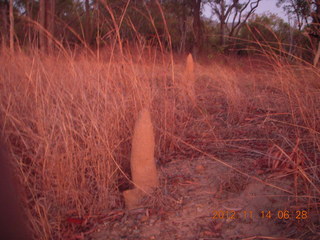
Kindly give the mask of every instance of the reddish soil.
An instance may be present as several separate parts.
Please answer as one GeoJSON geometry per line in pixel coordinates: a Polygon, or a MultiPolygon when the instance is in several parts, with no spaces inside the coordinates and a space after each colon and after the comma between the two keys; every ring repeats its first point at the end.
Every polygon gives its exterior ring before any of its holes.
{"type": "MultiPolygon", "coordinates": [[[[289,190],[290,178],[283,178],[279,175],[271,177],[266,175],[260,177],[267,183],[262,183],[242,175],[206,157],[200,157],[195,159],[185,160],[173,160],[161,168],[162,187],[154,195],[146,199],[146,208],[129,211],[122,210],[116,220],[107,221],[96,227],[96,232],[86,239],[168,239],[288,239],[317,239],[316,236],[311,236],[306,226],[317,216],[301,206],[293,206],[293,199],[289,198],[287,193],[266,184],[273,184],[289,190]],[[306,210],[308,215],[306,220],[298,220],[302,210],[306,210]],[[288,219],[283,219],[285,213],[289,213],[288,219]]],[[[238,159],[233,159],[238,161],[237,165],[241,168],[245,166],[245,161],[238,159]]]]}

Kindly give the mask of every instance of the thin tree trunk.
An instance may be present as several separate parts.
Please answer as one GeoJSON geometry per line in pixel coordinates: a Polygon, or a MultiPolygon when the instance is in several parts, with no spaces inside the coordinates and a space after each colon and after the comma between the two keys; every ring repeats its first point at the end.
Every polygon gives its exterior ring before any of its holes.
{"type": "Polygon", "coordinates": [[[314,58],[313,65],[315,67],[316,67],[319,61],[320,55],[320,40],[318,43],[318,47],[314,58]]]}
{"type": "Polygon", "coordinates": [[[220,31],[220,35],[221,33],[220,38],[220,43],[223,48],[225,45],[225,23],[224,21],[226,20],[222,19],[221,18],[220,31]]]}
{"type": "Polygon", "coordinates": [[[185,52],[186,38],[187,33],[186,28],[186,16],[185,9],[181,10],[183,11],[181,16],[179,16],[181,38],[180,37],[180,42],[179,51],[180,53],[184,53],[185,52]]]}
{"type": "Polygon", "coordinates": [[[195,41],[194,50],[193,48],[194,57],[197,58],[197,56],[202,50],[202,40],[203,38],[202,33],[201,16],[200,18],[201,10],[201,0],[194,0],[193,5],[193,26],[195,41]]]}
{"type": "Polygon", "coordinates": [[[5,2],[1,4],[1,9],[2,21],[3,23],[1,27],[2,43],[2,48],[5,49],[7,47],[8,43],[8,6],[5,2]]]}
{"type": "Polygon", "coordinates": [[[40,0],[39,17],[40,25],[39,36],[40,44],[40,48],[42,51],[46,51],[46,38],[45,34],[46,26],[45,9],[45,0],[40,0]]]}
{"type": "Polygon", "coordinates": [[[96,19],[97,27],[96,25],[97,31],[96,36],[97,52],[97,57],[99,61],[100,57],[100,5],[98,0],[95,5],[96,15],[96,19]]]}
{"type": "MultiPolygon", "coordinates": [[[[32,9],[30,0],[27,0],[26,3],[26,14],[30,21],[31,19],[32,21],[32,9]]],[[[30,47],[32,43],[32,35],[31,37],[32,30],[28,23],[27,25],[27,41],[30,47]]]]}
{"type": "Polygon", "coordinates": [[[87,0],[85,1],[86,17],[86,22],[85,35],[87,44],[90,45],[91,41],[91,24],[90,9],[89,0],[87,0]]]}
{"type": "Polygon", "coordinates": [[[50,53],[52,53],[53,49],[53,45],[54,33],[55,27],[54,29],[55,23],[54,21],[55,17],[55,0],[47,0],[46,5],[46,16],[47,30],[49,34],[48,39],[47,37],[48,51],[50,53]]]}
{"type": "Polygon", "coordinates": [[[9,15],[10,27],[9,36],[10,48],[10,52],[13,53],[14,51],[14,24],[13,7],[13,0],[10,0],[9,5],[9,15]]]}
{"type": "Polygon", "coordinates": [[[291,19],[292,18],[288,17],[288,21],[290,28],[289,27],[290,31],[290,38],[289,53],[289,57],[292,58],[291,55],[292,57],[293,47],[293,28],[297,27],[293,25],[295,24],[292,25],[294,26],[291,26],[291,19]]]}
{"type": "Polygon", "coordinates": [[[225,18],[226,20],[225,12],[225,2],[226,1],[222,0],[221,5],[221,11],[220,28],[220,43],[223,48],[225,45],[225,18]]]}
{"type": "Polygon", "coordinates": [[[312,23],[314,35],[313,38],[314,46],[315,56],[313,60],[313,65],[316,67],[318,63],[320,55],[320,43],[318,39],[320,35],[320,29],[319,25],[320,21],[320,0],[316,0],[315,3],[316,8],[314,13],[312,15],[312,23]]]}

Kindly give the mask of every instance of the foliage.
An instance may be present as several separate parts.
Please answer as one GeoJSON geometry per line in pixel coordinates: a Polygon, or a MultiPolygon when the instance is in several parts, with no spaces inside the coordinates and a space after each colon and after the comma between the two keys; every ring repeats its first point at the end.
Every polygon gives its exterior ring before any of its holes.
{"type": "Polygon", "coordinates": [[[292,15],[296,18],[299,30],[301,30],[304,23],[304,22],[308,20],[306,19],[310,16],[311,12],[310,6],[308,2],[304,0],[278,0],[277,5],[278,7],[283,6],[283,8],[287,14],[292,15]]]}
{"type": "Polygon", "coordinates": [[[298,30],[293,28],[286,22],[275,14],[267,13],[262,15],[253,15],[250,19],[248,23],[245,27],[241,29],[238,44],[238,50],[243,50],[251,52],[259,52],[264,49],[268,48],[269,51],[272,51],[277,54],[282,54],[297,55],[301,57],[310,55],[307,49],[310,45],[309,39],[298,30]]]}
{"type": "MultiPolygon", "coordinates": [[[[141,46],[155,45],[181,53],[190,52],[200,41],[204,52],[208,53],[214,51],[223,52],[234,49],[247,49],[257,45],[251,41],[257,41],[273,48],[284,50],[296,54],[291,50],[301,48],[314,49],[315,43],[311,46],[307,36],[302,34],[305,29],[311,37],[313,32],[317,32],[317,25],[310,23],[311,18],[314,23],[318,19],[315,14],[317,10],[313,0],[311,5],[305,0],[278,0],[278,6],[283,6],[288,14],[295,15],[298,20],[298,30],[291,27],[282,19],[274,15],[252,15],[260,1],[246,0],[202,0],[200,10],[201,22],[195,24],[195,14],[194,1],[183,0],[171,1],[173,0],[154,1],[134,0],[130,1],[124,0],[115,0],[103,1],[93,0],[87,1],[81,0],[55,0],[55,7],[54,30],[50,34],[55,40],[56,48],[60,46],[83,46],[91,48],[97,48],[115,43],[115,40],[119,42],[137,44],[141,46]],[[213,21],[202,16],[204,5],[211,6],[212,13],[217,17],[218,21],[213,21]],[[196,36],[203,35],[200,39],[196,36]],[[88,10],[85,3],[89,5],[88,10]]],[[[14,0],[15,36],[16,46],[38,48],[40,43],[39,2],[34,0],[14,0]]],[[[5,46],[8,41],[8,28],[9,21],[1,29],[1,40],[5,46]]],[[[3,10],[1,19],[6,19],[7,12],[3,10]]],[[[1,0],[0,4],[4,6],[8,1],[1,0]]],[[[306,54],[299,52],[301,56],[306,54]]]]}

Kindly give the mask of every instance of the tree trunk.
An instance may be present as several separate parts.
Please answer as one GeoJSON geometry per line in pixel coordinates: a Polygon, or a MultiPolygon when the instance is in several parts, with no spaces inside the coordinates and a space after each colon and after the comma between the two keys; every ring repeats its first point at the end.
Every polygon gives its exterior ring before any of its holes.
{"type": "Polygon", "coordinates": [[[48,34],[47,42],[48,46],[47,46],[49,54],[50,53],[52,53],[53,49],[54,36],[55,24],[55,20],[54,22],[55,16],[55,0],[47,0],[46,3],[46,22],[48,34]]]}
{"type": "Polygon", "coordinates": [[[14,24],[13,7],[13,0],[10,0],[9,5],[9,15],[10,29],[9,36],[10,48],[10,52],[13,53],[14,51],[14,24]]]}
{"type": "Polygon", "coordinates": [[[314,58],[313,65],[315,67],[316,67],[319,61],[320,55],[320,42],[318,42],[318,45],[316,53],[314,58]]]}
{"type": "MultiPolygon", "coordinates": [[[[29,20],[32,20],[32,4],[30,0],[27,0],[26,3],[26,15],[29,20]]],[[[28,23],[27,26],[27,45],[28,43],[30,47],[32,43],[32,29],[29,25],[28,23]]]]}
{"type": "Polygon", "coordinates": [[[200,54],[202,50],[203,36],[201,20],[201,0],[193,0],[193,27],[195,42],[193,50],[194,56],[196,59],[198,54],[200,54]]]}
{"type": "Polygon", "coordinates": [[[226,25],[225,20],[226,19],[225,12],[225,1],[223,0],[221,2],[221,9],[220,30],[220,43],[222,48],[224,48],[225,44],[225,23],[226,25]]]}
{"type": "Polygon", "coordinates": [[[186,28],[186,15],[185,8],[183,8],[182,11],[181,15],[179,16],[180,28],[181,37],[180,40],[179,52],[182,53],[184,53],[186,48],[186,37],[187,33],[186,28]]]}
{"type": "Polygon", "coordinates": [[[95,21],[97,25],[96,26],[97,31],[96,34],[96,41],[97,53],[97,57],[99,61],[100,57],[100,42],[101,38],[100,33],[100,5],[99,1],[95,1],[94,8],[95,8],[96,16],[95,21]]]}
{"type": "Polygon", "coordinates": [[[90,9],[89,0],[85,0],[86,17],[86,21],[85,34],[86,41],[89,46],[91,42],[91,24],[90,9]]]}
{"type": "Polygon", "coordinates": [[[320,25],[319,27],[320,21],[320,0],[316,0],[315,2],[315,6],[316,6],[315,12],[312,13],[312,33],[313,47],[315,55],[313,60],[313,64],[315,67],[318,63],[320,55],[320,40],[319,42],[320,34],[320,25]]]}
{"type": "Polygon", "coordinates": [[[1,11],[2,25],[0,25],[1,29],[2,47],[4,50],[8,45],[8,13],[9,7],[7,2],[2,2],[4,3],[0,3],[1,9],[1,11]]]}
{"type": "Polygon", "coordinates": [[[46,0],[40,0],[39,16],[40,28],[39,32],[40,48],[42,51],[46,51],[47,46],[46,41],[47,43],[45,34],[46,28],[46,20],[45,16],[46,16],[45,12],[46,8],[45,3],[46,0]]]}
{"type": "Polygon", "coordinates": [[[225,45],[225,21],[224,23],[225,19],[223,19],[225,18],[221,19],[220,28],[220,35],[221,33],[220,37],[220,41],[221,47],[224,47],[225,45]]]}

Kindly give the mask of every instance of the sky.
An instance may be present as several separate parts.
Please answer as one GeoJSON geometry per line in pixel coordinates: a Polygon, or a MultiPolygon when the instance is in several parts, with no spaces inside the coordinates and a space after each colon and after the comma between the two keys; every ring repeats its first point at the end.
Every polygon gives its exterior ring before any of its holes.
{"type": "Polygon", "coordinates": [[[256,11],[256,13],[260,14],[264,12],[269,11],[278,15],[278,16],[284,18],[282,19],[287,19],[287,17],[284,12],[282,7],[278,8],[276,5],[277,0],[262,0],[258,7],[256,11]]]}
{"type": "MultiPolygon", "coordinates": [[[[261,14],[264,12],[270,11],[269,12],[277,14],[277,15],[285,20],[287,20],[287,17],[281,6],[279,9],[276,5],[277,0],[262,0],[259,5],[256,11],[257,14],[261,14]]],[[[210,9],[209,7],[205,7],[204,15],[207,17],[209,17],[211,16],[210,9]]]]}

